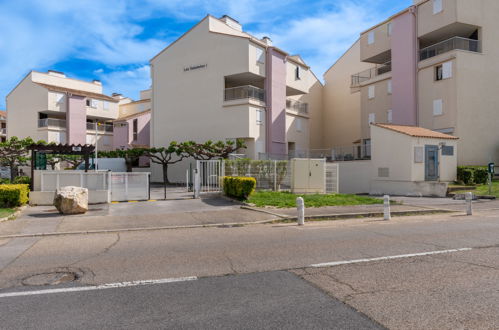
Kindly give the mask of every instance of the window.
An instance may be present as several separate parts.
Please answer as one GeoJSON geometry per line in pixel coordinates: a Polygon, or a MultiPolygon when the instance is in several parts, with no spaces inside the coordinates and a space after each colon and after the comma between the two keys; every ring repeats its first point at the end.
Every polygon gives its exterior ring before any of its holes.
{"type": "Polygon", "coordinates": [[[296,80],[300,80],[301,79],[301,75],[300,68],[299,66],[296,66],[295,71],[295,76],[296,80]]]}
{"type": "Polygon", "coordinates": [[[66,94],[61,93],[57,93],[55,94],[56,96],[56,103],[58,104],[62,103],[63,99],[64,101],[64,95],[66,94]]]}
{"type": "Polygon", "coordinates": [[[265,141],[262,139],[258,139],[256,142],[256,152],[258,156],[261,153],[265,153],[265,141]]]}
{"type": "Polygon", "coordinates": [[[263,110],[256,110],[256,121],[257,125],[263,125],[265,121],[265,111],[263,110]]]}
{"type": "Polygon", "coordinates": [[[98,101],[93,99],[88,99],[87,97],[86,102],[86,104],[88,107],[97,108],[98,104],[98,101]]]}
{"type": "Polygon", "coordinates": [[[387,113],[387,121],[388,123],[392,123],[393,121],[393,112],[392,110],[388,110],[387,113]]]}
{"type": "Polygon", "coordinates": [[[368,119],[368,123],[369,125],[373,123],[375,123],[375,115],[374,113],[370,113],[368,119]]]}
{"type": "Polygon", "coordinates": [[[103,104],[103,109],[105,110],[109,110],[109,102],[108,101],[104,101],[103,104]]]}
{"type": "Polygon", "coordinates": [[[443,113],[443,101],[440,99],[436,100],[434,100],[433,105],[433,115],[435,116],[442,115],[443,113]]]}
{"type": "Polygon", "coordinates": [[[435,80],[438,81],[443,80],[443,66],[441,65],[439,65],[435,67],[435,80]]]}
{"type": "Polygon", "coordinates": [[[392,94],[392,81],[391,79],[387,81],[387,92],[388,94],[392,94]]]}
{"type": "Polygon", "coordinates": [[[446,79],[452,78],[452,63],[453,62],[449,61],[435,67],[435,80],[438,81],[446,79]]]}
{"type": "Polygon", "coordinates": [[[134,119],[133,122],[133,141],[137,141],[138,137],[138,119],[134,119]]]}
{"type": "Polygon", "coordinates": [[[391,22],[390,21],[387,25],[387,35],[390,36],[392,35],[393,29],[393,23],[391,22]]]}
{"type": "Polygon", "coordinates": [[[370,99],[374,99],[375,97],[375,87],[376,86],[372,85],[368,87],[368,98],[370,99]]]}
{"type": "Polygon", "coordinates": [[[256,59],[257,63],[265,63],[265,53],[263,49],[257,47],[255,48],[256,52],[256,59]]]}
{"type": "Polygon", "coordinates": [[[442,0],[433,0],[433,14],[437,14],[443,11],[443,9],[442,0]]]}
{"type": "Polygon", "coordinates": [[[102,138],[102,144],[105,146],[110,146],[111,144],[111,136],[107,135],[103,135],[102,138]]]}
{"type": "Polygon", "coordinates": [[[374,31],[370,31],[368,34],[368,43],[369,45],[374,44],[375,40],[375,36],[374,31]]]}
{"type": "Polygon", "coordinates": [[[454,154],[454,147],[452,146],[442,146],[442,156],[453,156],[454,154]]]}
{"type": "Polygon", "coordinates": [[[303,123],[301,118],[297,118],[295,119],[296,125],[296,131],[298,132],[302,132],[303,128],[303,123]]]}

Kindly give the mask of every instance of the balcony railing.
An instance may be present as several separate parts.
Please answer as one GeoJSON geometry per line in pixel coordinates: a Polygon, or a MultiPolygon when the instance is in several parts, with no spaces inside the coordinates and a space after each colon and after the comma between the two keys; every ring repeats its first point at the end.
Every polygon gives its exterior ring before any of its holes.
{"type": "Polygon", "coordinates": [[[240,86],[231,88],[226,88],[224,94],[224,100],[229,101],[241,99],[253,99],[261,101],[265,101],[265,90],[249,85],[244,86],[240,86]]]}
{"type": "Polygon", "coordinates": [[[297,113],[308,114],[308,103],[306,103],[294,100],[288,99],[286,101],[286,108],[292,110],[299,112],[297,113]]]}
{"type": "Polygon", "coordinates": [[[422,61],[439,55],[453,50],[462,50],[474,52],[481,52],[481,42],[478,40],[470,39],[459,37],[454,37],[438,43],[420,50],[420,61],[422,61]]]}
{"type": "Polygon", "coordinates": [[[66,120],[60,119],[48,118],[44,118],[46,119],[39,119],[38,122],[38,127],[41,128],[49,127],[62,128],[66,128],[66,120]]]}
{"type": "MultiPolygon", "coordinates": [[[[114,128],[112,124],[100,124],[97,126],[99,132],[103,132],[112,133],[114,128]]],[[[86,127],[87,125],[87,130],[95,131],[96,123],[88,122],[87,121],[86,127]]]]}
{"type": "Polygon", "coordinates": [[[358,87],[364,82],[372,79],[378,76],[392,71],[392,67],[391,62],[386,62],[388,63],[382,64],[377,66],[361,72],[351,76],[351,87],[358,87]]]}
{"type": "Polygon", "coordinates": [[[7,131],[7,129],[5,128],[0,128],[0,135],[6,135],[7,131]]]}

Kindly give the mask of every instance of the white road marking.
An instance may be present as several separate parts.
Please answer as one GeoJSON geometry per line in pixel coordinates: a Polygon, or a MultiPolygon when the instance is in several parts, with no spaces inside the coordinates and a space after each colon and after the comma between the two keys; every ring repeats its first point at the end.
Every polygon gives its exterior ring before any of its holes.
{"type": "Polygon", "coordinates": [[[351,260],[331,262],[325,263],[314,264],[309,266],[315,268],[328,267],[342,265],[361,263],[377,261],[382,261],[387,260],[398,259],[416,257],[440,254],[444,254],[456,252],[469,251],[473,248],[461,248],[459,249],[454,249],[435,251],[419,253],[409,254],[390,256],[371,258],[351,260]]]}
{"type": "Polygon", "coordinates": [[[125,282],[111,283],[94,286],[73,287],[67,288],[51,289],[31,291],[12,292],[0,294],[0,298],[23,296],[39,295],[48,294],[60,293],[77,292],[99,290],[117,288],[140,286],[156,284],[171,283],[177,282],[192,281],[197,280],[197,277],[193,276],[192,277],[170,278],[165,279],[149,280],[144,280],[125,282]]]}

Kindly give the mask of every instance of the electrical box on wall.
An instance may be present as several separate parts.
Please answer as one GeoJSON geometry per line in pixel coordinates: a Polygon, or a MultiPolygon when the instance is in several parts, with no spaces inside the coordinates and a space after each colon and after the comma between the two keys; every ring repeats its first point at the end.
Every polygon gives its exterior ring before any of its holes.
{"type": "Polygon", "coordinates": [[[291,188],[292,192],[298,194],[304,194],[313,193],[326,194],[326,163],[324,159],[291,159],[291,165],[292,177],[291,188]]]}

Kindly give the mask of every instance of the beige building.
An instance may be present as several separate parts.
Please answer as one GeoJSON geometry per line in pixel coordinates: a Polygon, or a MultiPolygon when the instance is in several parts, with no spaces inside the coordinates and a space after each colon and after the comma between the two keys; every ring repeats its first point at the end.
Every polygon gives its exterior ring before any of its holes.
{"type": "Polygon", "coordinates": [[[119,110],[118,99],[103,94],[101,81],[87,82],[66,77],[64,73],[53,71],[46,73],[32,71],[7,95],[6,102],[9,115],[7,119],[7,137],[16,136],[20,138],[30,137],[36,140],[43,140],[47,142],[75,144],[94,144],[97,138],[99,150],[111,150],[113,146],[113,126],[112,121],[118,117],[119,110]]]}
{"type": "Polygon", "coordinates": [[[5,111],[0,111],[0,140],[1,142],[5,142],[7,138],[7,112],[5,111]]]}
{"type": "MultiPolygon", "coordinates": [[[[499,2],[495,0],[425,0],[415,1],[414,5],[362,33],[360,39],[359,61],[370,66],[362,69],[355,59],[338,61],[325,76],[325,116],[332,118],[348,113],[352,119],[344,121],[340,130],[358,133],[356,138],[338,132],[338,136],[324,130],[325,147],[337,147],[347,142],[342,136],[348,136],[347,140],[360,140],[365,144],[370,144],[370,122],[420,126],[459,137],[459,147],[458,164],[463,165],[482,165],[492,162],[499,163],[499,118],[496,114],[499,104],[499,95],[496,91],[499,51],[499,36],[498,27],[499,2]],[[335,87],[341,78],[350,83],[352,94],[340,93],[335,87]],[[347,80],[344,74],[351,71],[351,78],[347,80]],[[359,110],[348,111],[360,103],[359,110]]],[[[356,44],[343,57],[353,56],[356,44]]]]}
{"type": "MultiPolygon", "coordinates": [[[[209,15],[151,60],[152,94],[151,145],[157,147],[166,146],[172,141],[182,141],[193,140],[198,142],[241,139],[245,140],[248,149],[240,151],[248,157],[255,159],[266,157],[287,157],[288,153],[304,153],[312,146],[319,146],[323,143],[320,128],[322,101],[322,85],[309,68],[299,56],[293,56],[273,46],[269,38],[259,39],[245,32],[238,22],[227,16],[217,19],[209,15]],[[318,119],[316,124],[310,125],[311,118],[318,119]]],[[[173,167],[170,172],[173,181],[185,179],[185,164],[173,167]]],[[[161,170],[153,168],[153,181],[160,181],[161,170]]]]}

